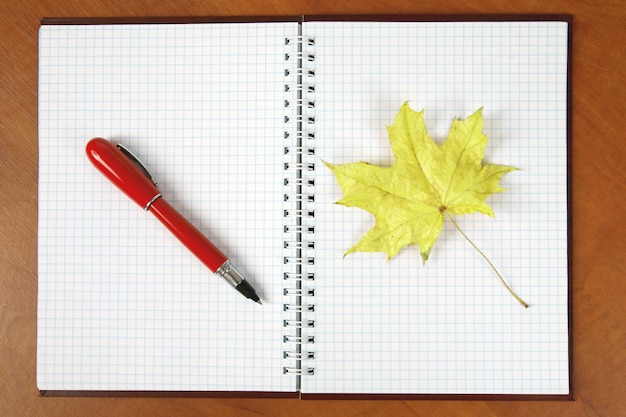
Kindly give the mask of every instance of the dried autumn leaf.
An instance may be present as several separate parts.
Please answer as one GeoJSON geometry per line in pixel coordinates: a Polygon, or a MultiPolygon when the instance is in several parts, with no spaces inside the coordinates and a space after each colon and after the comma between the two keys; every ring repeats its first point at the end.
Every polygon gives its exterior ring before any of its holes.
{"type": "MultiPolygon", "coordinates": [[[[499,184],[502,177],[517,168],[507,166],[483,163],[484,151],[488,141],[483,129],[482,108],[463,120],[454,119],[445,143],[438,145],[428,136],[422,111],[417,113],[404,102],[388,132],[395,160],[391,167],[378,167],[365,162],[336,165],[325,162],[335,175],[345,196],[337,204],[364,209],[375,216],[375,225],[345,255],[355,252],[385,252],[390,260],[405,246],[414,243],[419,245],[421,257],[426,262],[447,217],[458,227],[452,216],[479,212],[494,217],[493,211],[485,201],[491,194],[503,191],[499,184]]],[[[459,228],[462,233],[494,269],[507,288],[512,292],[488,259],[459,228]]]]}

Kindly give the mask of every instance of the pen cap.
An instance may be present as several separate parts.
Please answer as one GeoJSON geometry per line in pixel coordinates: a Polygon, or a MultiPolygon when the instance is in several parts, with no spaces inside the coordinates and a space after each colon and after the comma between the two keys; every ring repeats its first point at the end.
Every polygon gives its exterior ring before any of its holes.
{"type": "Polygon", "coordinates": [[[131,199],[141,207],[147,209],[152,201],[160,195],[159,191],[149,178],[114,144],[108,140],[100,138],[94,138],[89,141],[86,146],[86,151],[88,158],[97,169],[131,199]]]}

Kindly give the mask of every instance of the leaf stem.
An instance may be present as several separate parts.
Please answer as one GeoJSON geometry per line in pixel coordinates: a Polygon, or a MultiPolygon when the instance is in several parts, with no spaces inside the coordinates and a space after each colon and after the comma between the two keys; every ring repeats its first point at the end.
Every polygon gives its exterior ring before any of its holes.
{"type": "Polygon", "coordinates": [[[502,283],[505,287],[510,293],[524,308],[528,308],[530,306],[520,298],[511,288],[493,264],[489,259],[474,243],[463,231],[459,226],[454,219],[449,213],[445,212],[445,213],[457,229],[463,236],[474,248],[486,261],[490,266],[496,274],[502,283]]]}

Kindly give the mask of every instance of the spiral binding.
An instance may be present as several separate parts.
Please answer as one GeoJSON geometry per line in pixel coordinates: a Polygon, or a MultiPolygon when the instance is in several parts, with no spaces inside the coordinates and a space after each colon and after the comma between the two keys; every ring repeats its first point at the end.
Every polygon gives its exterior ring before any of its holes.
{"type": "Polygon", "coordinates": [[[315,67],[314,39],[305,35],[285,39],[284,98],[284,122],[285,126],[284,165],[284,262],[286,270],[284,274],[283,309],[285,316],[283,323],[285,329],[283,341],[286,345],[283,355],[285,362],[283,373],[300,376],[315,374],[311,361],[316,357],[312,346],[315,342],[314,330],[315,322],[311,317],[315,311],[313,299],[315,292],[311,285],[314,281],[315,275],[312,269],[315,263],[313,237],[315,230],[313,223],[315,215],[315,180],[308,177],[315,169],[315,67]]]}

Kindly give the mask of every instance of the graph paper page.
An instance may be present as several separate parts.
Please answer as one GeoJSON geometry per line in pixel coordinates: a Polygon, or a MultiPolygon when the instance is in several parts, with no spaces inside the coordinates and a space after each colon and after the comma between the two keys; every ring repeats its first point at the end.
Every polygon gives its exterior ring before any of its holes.
{"type": "Polygon", "coordinates": [[[314,376],[302,377],[304,393],[362,393],[569,394],[568,355],[567,162],[567,22],[498,22],[390,23],[305,22],[304,33],[315,38],[316,103],[315,266],[315,343],[314,376]],[[374,223],[373,216],[361,210],[333,204],[343,196],[332,173],[321,164],[321,159],[335,164],[362,161],[389,167],[393,161],[386,130],[405,100],[416,110],[425,109],[426,126],[431,137],[439,143],[443,142],[454,117],[465,118],[482,106],[488,143],[484,162],[514,166],[520,169],[505,176],[501,183],[507,190],[486,199],[496,214],[495,220],[480,214],[457,216],[456,222],[495,265],[517,293],[531,305],[526,310],[513,299],[484,260],[449,222],[423,267],[417,246],[407,247],[388,263],[383,253],[357,253],[342,257],[374,223]]]}
{"type": "Polygon", "coordinates": [[[295,377],[282,375],[282,291],[283,163],[283,73],[285,37],[297,34],[297,23],[225,24],[42,26],[40,35],[39,129],[40,135],[39,232],[39,276],[37,382],[40,390],[295,391],[295,377]],[[214,242],[247,277],[262,298],[263,306],[257,305],[214,276],[151,215],[135,205],[90,165],[85,154],[85,144],[91,137],[103,137],[123,144],[144,162],[158,182],[163,197],[214,242]]]}

